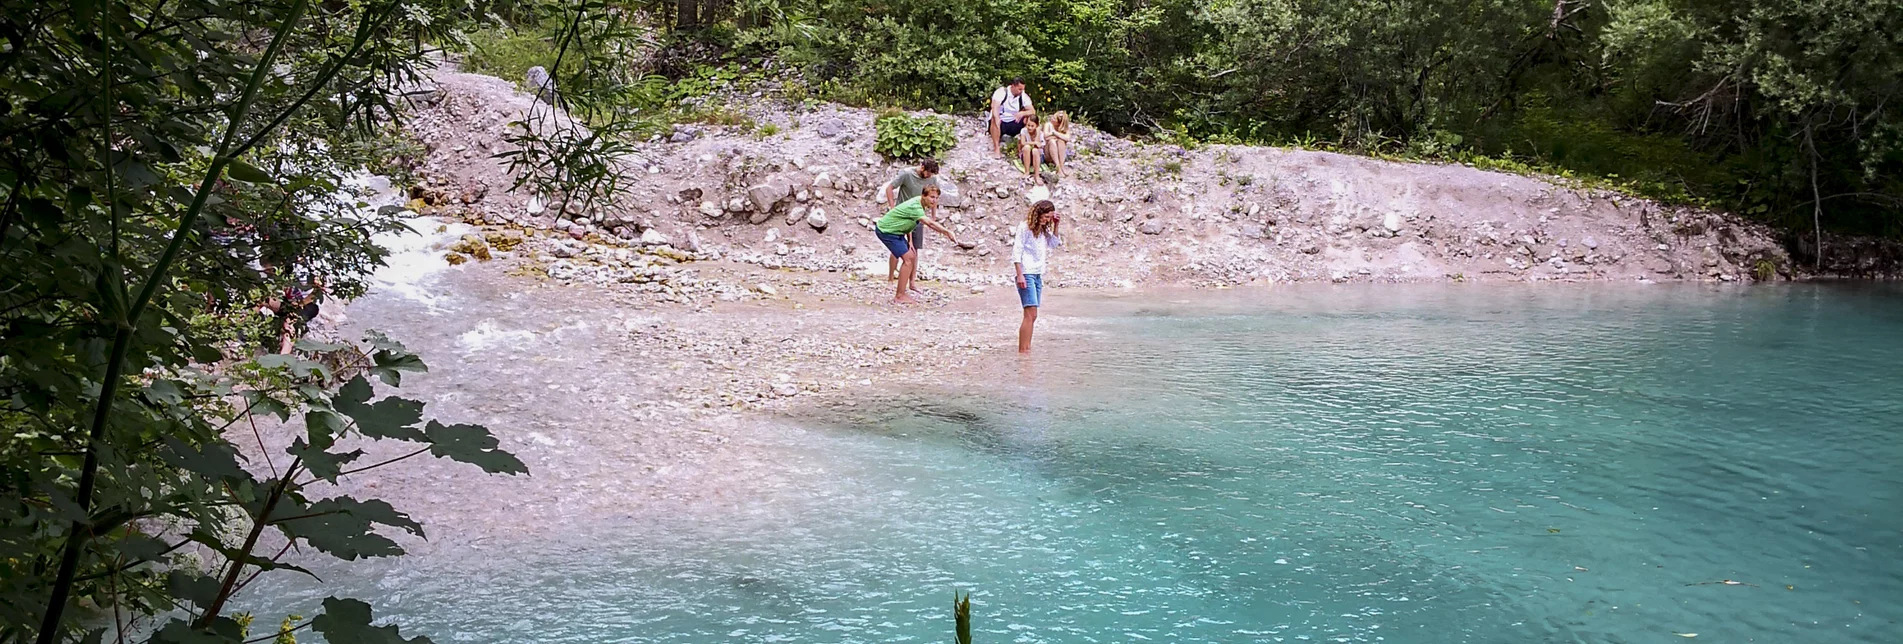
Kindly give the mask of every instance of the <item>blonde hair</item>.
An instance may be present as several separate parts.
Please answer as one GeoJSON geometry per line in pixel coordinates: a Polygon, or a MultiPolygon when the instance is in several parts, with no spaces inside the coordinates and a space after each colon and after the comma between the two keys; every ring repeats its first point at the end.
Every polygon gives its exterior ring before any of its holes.
{"type": "Polygon", "coordinates": [[[1026,218],[1026,225],[1032,234],[1039,236],[1043,236],[1053,232],[1053,227],[1042,215],[1050,214],[1055,212],[1054,203],[1049,200],[1040,200],[1031,206],[1026,218]]]}
{"type": "Polygon", "coordinates": [[[1068,134],[1070,122],[1070,117],[1066,111],[1058,111],[1051,116],[1050,121],[1050,126],[1052,130],[1059,132],[1068,134]]]}

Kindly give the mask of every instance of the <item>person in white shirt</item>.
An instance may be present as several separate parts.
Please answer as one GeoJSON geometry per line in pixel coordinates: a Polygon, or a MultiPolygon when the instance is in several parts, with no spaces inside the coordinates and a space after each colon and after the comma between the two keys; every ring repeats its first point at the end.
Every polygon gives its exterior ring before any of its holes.
{"type": "Polygon", "coordinates": [[[988,116],[992,146],[995,154],[1002,154],[1001,142],[1003,136],[1016,136],[1022,129],[1022,119],[1036,113],[1031,99],[1026,93],[1023,79],[1013,78],[1010,82],[996,90],[991,97],[988,116]]]}
{"type": "Polygon", "coordinates": [[[1050,250],[1063,244],[1059,235],[1060,218],[1050,200],[1041,200],[1031,207],[1024,226],[1018,229],[1012,252],[1016,284],[1023,309],[1023,318],[1019,332],[1018,350],[1028,354],[1043,289],[1043,278],[1050,250]]]}

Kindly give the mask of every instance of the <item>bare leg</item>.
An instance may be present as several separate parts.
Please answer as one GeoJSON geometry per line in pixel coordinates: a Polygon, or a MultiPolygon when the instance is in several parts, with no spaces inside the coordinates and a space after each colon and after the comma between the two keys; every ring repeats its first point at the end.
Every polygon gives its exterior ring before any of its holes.
{"type": "Polygon", "coordinates": [[[909,294],[916,269],[917,250],[910,250],[904,256],[893,302],[899,304],[910,304],[918,302],[909,294]]]}
{"type": "Polygon", "coordinates": [[[898,279],[900,259],[894,255],[893,257],[889,257],[888,268],[888,281],[894,281],[898,279]]]}
{"type": "Polygon", "coordinates": [[[1067,152],[1067,145],[1062,139],[1054,139],[1050,141],[1050,156],[1054,163],[1055,167],[1055,174],[1061,178],[1064,172],[1064,165],[1067,152]]]}
{"type": "Polygon", "coordinates": [[[992,116],[989,120],[989,129],[994,155],[1001,155],[1001,128],[1000,121],[994,112],[992,116]]]}
{"type": "Polygon", "coordinates": [[[1029,353],[1033,332],[1033,326],[1037,317],[1038,307],[1034,306],[1023,307],[1023,317],[1018,336],[1018,349],[1020,353],[1029,353]]]}
{"type": "Polygon", "coordinates": [[[1037,151],[1034,146],[1029,145],[1020,140],[1019,147],[1020,161],[1023,163],[1026,174],[1032,177],[1036,177],[1038,173],[1037,165],[1037,151]]]}

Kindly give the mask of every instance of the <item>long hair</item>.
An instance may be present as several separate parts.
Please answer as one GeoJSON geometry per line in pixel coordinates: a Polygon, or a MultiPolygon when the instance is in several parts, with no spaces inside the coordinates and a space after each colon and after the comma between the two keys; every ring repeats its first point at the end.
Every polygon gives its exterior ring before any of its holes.
{"type": "Polygon", "coordinates": [[[1070,118],[1066,111],[1059,111],[1052,115],[1049,121],[1049,130],[1069,134],[1070,118]]]}
{"type": "Polygon", "coordinates": [[[1054,203],[1048,200],[1040,200],[1033,205],[1027,214],[1026,225],[1033,235],[1044,236],[1054,233],[1055,226],[1043,216],[1054,213],[1055,209],[1054,203]]]}

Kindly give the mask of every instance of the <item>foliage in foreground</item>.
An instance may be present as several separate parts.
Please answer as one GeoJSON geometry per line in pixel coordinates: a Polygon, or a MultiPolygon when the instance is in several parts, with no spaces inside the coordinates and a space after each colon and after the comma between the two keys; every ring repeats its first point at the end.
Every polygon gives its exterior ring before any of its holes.
{"type": "MultiPolygon", "coordinates": [[[[294,545],[347,560],[402,552],[377,526],[421,535],[422,527],[387,502],[314,492],[353,473],[426,453],[505,473],[523,470],[482,427],[424,421],[421,401],[376,397],[370,377],[392,386],[423,363],[394,342],[373,337],[368,349],[304,342],[299,351],[324,360],[256,354],[289,316],[251,325],[262,303],[294,308],[286,290],[323,290],[329,297],[352,298],[385,254],[370,237],[402,226],[390,213],[363,213],[348,198],[338,157],[377,157],[402,90],[425,61],[418,43],[453,39],[461,4],[437,0],[369,0],[361,2],[174,0],[55,3],[0,0],[0,29],[8,43],[0,59],[0,419],[0,642],[99,640],[108,630],[144,632],[128,622],[160,612],[176,618],[150,629],[156,642],[238,642],[244,629],[227,609],[232,596],[263,574],[297,574],[281,557],[294,545]],[[248,431],[262,416],[265,429],[296,417],[302,430],[287,446],[248,431]],[[374,441],[409,442],[416,448],[395,458],[372,462],[363,446],[374,441]]],[[[321,614],[296,626],[325,633],[332,642],[398,642],[396,627],[372,627],[368,604],[332,597],[321,614]]]]}

